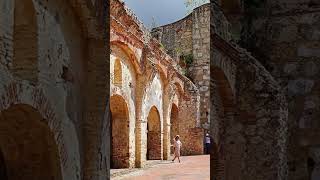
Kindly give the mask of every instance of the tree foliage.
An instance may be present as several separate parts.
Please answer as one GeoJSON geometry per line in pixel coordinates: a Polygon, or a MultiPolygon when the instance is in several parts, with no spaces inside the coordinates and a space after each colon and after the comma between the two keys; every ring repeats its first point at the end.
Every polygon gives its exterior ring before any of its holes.
{"type": "Polygon", "coordinates": [[[202,5],[206,3],[209,3],[209,0],[184,0],[184,3],[187,9],[187,12],[188,14],[192,12],[193,9],[202,5]]]}

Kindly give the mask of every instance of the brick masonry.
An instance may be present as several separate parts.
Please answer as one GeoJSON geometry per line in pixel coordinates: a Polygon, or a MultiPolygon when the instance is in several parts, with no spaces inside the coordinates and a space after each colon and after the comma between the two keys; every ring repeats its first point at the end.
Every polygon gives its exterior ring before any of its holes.
{"type": "Polygon", "coordinates": [[[193,10],[193,12],[184,18],[176,22],[152,29],[152,35],[162,43],[167,52],[179,65],[179,69],[192,80],[198,88],[200,93],[200,117],[201,127],[209,131],[209,124],[210,114],[209,101],[208,101],[210,93],[209,83],[210,75],[209,64],[210,58],[209,54],[210,50],[210,4],[205,4],[193,10]],[[187,66],[180,56],[192,55],[193,62],[187,66]]]}
{"type": "Polygon", "coordinates": [[[92,1],[81,1],[83,0],[46,2],[35,0],[18,1],[4,0],[0,2],[0,97],[1,141],[1,149],[8,172],[8,179],[64,179],[73,180],[106,178],[107,174],[107,151],[98,154],[100,143],[100,128],[93,129],[98,123],[101,127],[108,93],[105,89],[108,83],[106,76],[101,70],[106,71],[107,67],[106,54],[106,45],[103,41],[103,36],[102,24],[94,14],[95,8],[92,1]],[[86,87],[96,92],[91,94],[86,87]],[[95,91],[98,87],[104,91],[95,91]],[[94,77],[94,83],[89,81],[94,77]],[[102,100],[97,100],[98,95],[102,100]],[[92,52],[95,48],[94,57],[92,52]],[[94,129],[97,133],[92,133],[94,129]]]}
{"type": "MultiPolygon", "coordinates": [[[[160,159],[168,159],[170,154],[170,146],[173,142],[171,138],[179,133],[183,143],[182,154],[185,155],[202,154],[203,149],[202,140],[203,132],[197,128],[200,121],[199,111],[200,107],[200,96],[198,88],[187,78],[182,74],[178,68],[177,64],[165,51],[157,40],[153,38],[150,33],[128,8],[121,1],[113,0],[111,3],[111,28],[110,81],[111,99],[115,96],[121,96],[126,103],[129,110],[129,136],[122,141],[129,141],[129,147],[130,167],[144,167],[147,160],[160,159]],[[119,59],[121,66],[119,69],[119,59]]],[[[111,104],[110,109],[112,111],[118,107],[116,104],[111,104]]],[[[117,128],[118,132],[126,133],[124,128],[117,128]]],[[[124,153],[126,149],[116,148],[124,153]]],[[[123,159],[113,159],[116,161],[123,161],[123,159]]]]}

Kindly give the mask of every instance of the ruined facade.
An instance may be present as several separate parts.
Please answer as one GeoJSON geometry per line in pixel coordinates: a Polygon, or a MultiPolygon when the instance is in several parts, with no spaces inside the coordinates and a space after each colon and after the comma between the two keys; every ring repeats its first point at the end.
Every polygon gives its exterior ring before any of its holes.
{"type": "Polygon", "coordinates": [[[150,33],[143,25],[125,5],[122,1],[116,0],[111,0],[111,17],[110,42],[111,46],[110,61],[110,103],[112,131],[111,150],[111,157],[112,163],[111,168],[120,168],[143,167],[147,160],[158,160],[167,159],[170,155],[170,146],[175,135],[179,134],[183,143],[182,151],[182,155],[191,155],[202,154],[203,150],[203,131],[200,127],[199,116],[200,96],[198,88],[178,70],[177,64],[165,51],[157,40],[151,37],[150,33]]]}
{"type": "Polygon", "coordinates": [[[168,53],[178,65],[184,74],[199,88],[200,94],[200,117],[201,127],[207,131],[209,130],[210,116],[209,100],[210,98],[210,58],[210,4],[205,4],[195,9],[187,16],[179,21],[152,29],[152,35],[160,41],[168,53]]]}
{"type": "Polygon", "coordinates": [[[0,179],[52,179],[57,180],[104,179],[108,177],[107,126],[103,129],[102,124],[106,125],[105,111],[107,104],[109,76],[105,73],[108,68],[107,45],[104,41],[107,29],[106,20],[106,1],[72,0],[64,1],[60,0],[54,1],[26,0],[21,1],[15,0],[0,0],[0,7],[0,130],[0,163],[1,170],[0,179]]]}
{"type": "Polygon", "coordinates": [[[211,155],[211,175],[221,179],[244,179],[248,180],[267,179],[287,179],[286,143],[287,133],[287,106],[285,97],[279,85],[268,71],[253,57],[246,50],[241,48],[235,44],[230,42],[230,27],[224,14],[220,3],[215,2],[211,4],[211,37],[210,35],[211,49],[210,73],[211,81],[210,99],[211,105],[211,128],[214,134],[217,144],[211,155]]]}
{"type": "Polygon", "coordinates": [[[12,179],[97,180],[108,179],[110,168],[120,168],[143,167],[148,159],[169,159],[172,136],[179,133],[183,142],[182,155],[202,154],[203,129],[210,118],[209,129],[215,141],[211,156],[211,176],[218,179],[245,180],[260,180],[278,179],[303,180],[319,178],[319,68],[319,1],[265,1],[264,6],[272,8],[255,19],[252,24],[256,47],[251,48],[252,54],[233,42],[242,27],[238,16],[243,5],[240,0],[224,1],[215,1],[195,9],[193,13],[180,21],[157,28],[150,34],[120,0],[111,0],[110,25],[106,23],[106,1],[81,0],[53,1],[29,0],[0,0],[0,180],[12,179]],[[188,57],[192,53],[192,63],[186,64],[188,57]],[[107,51],[109,42],[111,51],[107,51]]]}
{"type": "MultiPolygon", "coordinates": [[[[283,1],[270,0],[260,1],[254,6],[250,4],[242,4],[241,11],[235,11],[230,4],[237,4],[236,0],[232,2],[224,1],[224,12],[229,19],[234,19],[236,13],[242,20],[242,24],[240,23],[240,28],[234,28],[233,32],[242,30],[244,38],[243,43],[264,66],[276,80],[285,94],[288,104],[288,130],[287,147],[288,169],[288,179],[295,180],[319,179],[319,169],[320,165],[319,156],[319,118],[320,114],[319,103],[319,85],[320,81],[319,44],[320,37],[319,32],[320,1],[305,1],[301,0],[283,1]],[[251,11],[255,12],[255,16],[246,16],[251,11]],[[247,10],[246,7],[252,7],[247,10]]],[[[234,20],[232,23],[232,29],[239,21],[234,20]]]]}
{"type": "Polygon", "coordinates": [[[292,180],[309,179],[313,180],[320,178],[319,144],[320,132],[319,120],[320,114],[320,56],[319,45],[320,36],[319,31],[320,5],[320,1],[304,1],[294,0],[289,2],[269,0],[261,5],[269,7],[269,12],[262,12],[263,16],[260,16],[253,20],[252,32],[256,38],[257,46],[252,50],[256,56],[260,56],[266,67],[280,84],[281,88],[285,90],[289,109],[289,118],[288,123],[289,127],[288,146],[288,156],[289,174],[288,179],[292,180]]]}

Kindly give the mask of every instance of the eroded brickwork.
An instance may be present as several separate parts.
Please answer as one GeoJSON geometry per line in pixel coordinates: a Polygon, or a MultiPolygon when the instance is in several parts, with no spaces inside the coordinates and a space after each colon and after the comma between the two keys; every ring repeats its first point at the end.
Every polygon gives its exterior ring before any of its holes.
{"type": "Polygon", "coordinates": [[[228,22],[220,22],[225,19],[221,6],[215,2],[211,4],[212,12],[211,16],[218,16],[211,19],[211,61],[210,65],[211,85],[211,108],[212,114],[211,119],[211,128],[215,133],[213,134],[216,144],[212,152],[211,165],[211,174],[218,179],[247,179],[245,180],[287,179],[287,146],[288,126],[287,121],[288,115],[285,94],[278,83],[270,73],[253,57],[245,50],[230,42],[229,36],[225,36],[230,30],[228,26],[219,26],[219,24],[228,24],[228,22]]]}
{"type": "MultiPolygon", "coordinates": [[[[284,89],[287,98],[289,110],[288,125],[289,125],[288,148],[289,179],[291,180],[319,178],[317,167],[320,165],[310,166],[310,159],[314,159],[311,161],[317,161],[310,155],[310,151],[319,145],[319,118],[320,114],[319,101],[320,74],[319,51],[319,33],[320,1],[303,1],[299,0],[285,1],[268,0],[259,2],[259,6],[264,7],[268,7],[267,9],[261,8],[256,18],[249,18],[252,20],[251,31],[251,37],[255,40],[249,39],[248,42],[254,42],[254,45],[248,44],[252,49],[252,53],[260,61],[279,83],[282,89],[284,89]]],[[[244,27],[244,32],[249,31],[244,27]]],[[[244,17],[246,21],[249,17],[244,17]]]]}
{"type": "MultiPolygon", "coordinates": [[[[126,6],[120,0],[111,0],[111,37],[110,41],[111,45],[110,64],[110,82],[111,98],[115,96],[121,96],[124,100],[129,110],[129,129],[124,128],[112,129],[112,136],[117,136],[118,133],[125,134],[129,133],[129,137],[125,137],[122,141],[129,141],[129,158],[135,162],[132,167],[143,167],[147,160],[162,159],[168,159],[172,142],[172,137],[179,133],[184,145],[182,149],[182,154],[187,155],[198,154],[202,154],[202,140],[203,132],[197,128],[199,121],[200,95],[197,87],[179,71],[176,61],[169,56],[161,46],[158,40],[152,38],[150,33],[126,6]]],[[[117,109],[117,104],[111,104],[112,119],[114,119],[113,109],[117,109]]],[[[123,162],[125,157],[116,157],[112,160],[123,162]]],[[[126,149],[117,148],[120,152],[126,149]]],[[[115,142],[112,146],[116,146],[115,142]]]]}
{"type": "Polygon", "coordinates": [[[200,94],[200,115],[201,127],[209,131],[209,121],[210,117],[209,102],[209,86],[210,72],[209,67],[210,55],[210,4],[205,4],[193,10],[191,14],[180,20],[171,24],[155,28],[152,31],[152,35],[160,41],[169,55],[179,64],[179,68],[191,81],[195,83],[199,90],[200,94]]]}
{"type": "Polygon", "coordinates": [[[95,15],[96,9],[92,1],[79,0],[63,1],[50,1],[28,0],[24,1],[2,0],[0,6],[0,107],[1,130],[0,149],[4,157],[4,161],[9,179],[51,179],[86,180],[99,179],[108,177],[107,168],[107,151],[97,153],[102,145],[100,140],[104,111],[108,101],[106,101],[108,93],[105,89],[108,82],[106,75],[100,70],[106,71],[107,67],[106,43],[103,43],[104,34],[103,25],[95,15]]]}

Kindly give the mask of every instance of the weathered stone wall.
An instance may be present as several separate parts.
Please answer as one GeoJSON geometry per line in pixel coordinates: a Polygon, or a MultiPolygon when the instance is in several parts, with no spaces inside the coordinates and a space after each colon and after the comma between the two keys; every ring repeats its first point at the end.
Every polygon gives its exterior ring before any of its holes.
{"type": "MultiPolygon", "coordinates": [[[[203,134],[198,130],[194,130],[199,124],[199,106],[200,96],[197,87],[190,80],[183,76],[177,67],[177,63],[167,54],[156,39],[152,38],[150,33],[128,8],[119,0],[113,0],[111,3],[111,49],[112,51],[110,55],[111,63],[110,69],[111,97],[116,94],[124,98],[129,110],[129,129],[123,134],[130,134],[123,141],[129,141],[129,156],[130,167],[143,167],[147,160],[156,159],[168,159],[170,152],[171,135],[170,126],[176,126],[172,129],[177,129],[180,136],[186,145],[182,152],[189,155],[202,153],[202,138],[203,134]],[[178,125],[174,124],[171,119],[171,112],[173,103],[177,106],[178,112],[174,118],[178,119],[178,125]],[[192,131],[195,135],[189,136],[192,131]],[[191,149],[187,152],[185,152],[187,148],[191,149]]],[[[110,104],[110,108],[113,115],[118,106],[114,104],[110,104]]],[[[116,132],[112,132],[115,138],[117,133],[127,130],[126,128],[118,128],[116,132]]],[[[127,161],[120,158],[128,158],[129,157],[123,157],[113,160],[123,162],[127,161]]]]}
{"type": "MultiPolygon", "coordinates": [[[[135,91],[134,87],[136,86],[136,78],[135,80],[136,73],[133,67],[130,62],[130,58],[128,57],[124,51],[117,47],[111,45],[110,66],[110,94],[111,100],[114,95],[121,96],[125,101],[127,107],[128,115],[128,120],[124,121],[123,126],[129,125],[128,132],[123,132],[123,134],[128,134],[128,140],[120,140],[129,143],[129,152],[130,156],[129,161],[130,167],[134,167],[135,157],[134,159],[135,147],[135,138],[134,134],[135,120],[135,91]],[[114,80],[117,73],[119,73],[122,81],[118,84],[115,84],[114,80]],[[121,65],[120,69],[115,70],[115,60],[120,60],[121,65]]],[[[112,104],[111,109],[118,109],[113,106],[117,104],[112,104]]],[[[117,131],[122,128],[126,129],[128,127],[118,127],[117,131]]],[[[127,149],[122,149],[123,151],[127,151],[127,149]]],[[[113,147],[117,147],[117,145],[113,145],[113,147]]],[[[114,102],[117,103],[122,103],[120,102],[114,102]]]]}
{"type": "MultiPolygon", "coordinates": [[[[229,43],[227,37],[222,37],[220,32],[228,31],[227,27],[219,26],[215,24],[218,21],[211,20],[211,27],[217,27],[211,29],[211,55],[210,72],[212,84],[211,85],[211,100],[212,122],[211,129],[218,132],[213,134],[215,139],[216,145],[212,152],[211,167],[212,175],[219,179],[287,179],[287,161],[286,157],[287,133],[287,108],[286,99],[279,85],[265,68],[245,50],[238,47],[237,45],[229,43]]],[[[214,4],[212,13],[219,10],[218,4],[214,4]]],[[[211,16],[219,16],[221,13],[216,12],[211,16]]]]}
{"type": "Polygon", "coordinates": [[[212,122],[218,123],[210,126],[219,133],[215,133],[215,139],[218,145],[218,160],[213,159],[214,166],[212,170],[218,178],[235,179],[267,179],[285,179],[287,175],[286,160],[287,116],[286,101],[278,85],[271,75],[256,60],[241,49],[236,49],[229,44],[221,44],[217,41],[225,41],[222,39],[216,38],[212,36],[213,42],[211,71],[212,89],[212,107],[213,118],[212,122]],[[238,52],[237,58],[233,57],[228,57],[228,51],[238,52]],[[227,77],[235,77],[235,83],[233,88],[227,77]],[[220,66],[227,63],[228,58],[232,66],[220,66]],[[229,46],[229,49],[222,49],[222,45],[226,47],[229,46]],[[230,69],[227,67],[234,67],[230,69]]]}
{"type": "MultiPolygon", "coordinates": [[[[95,39],[95,42],[103,41],[102,24],[97,21],[97,17],[91,15],[96,9],[90,2],[78,1],[64,1],[44,2],[36,0],[18,1],[5,0],[0,2],[1,11],[0,20],[0,104],[0,116],[3,120],[1,127],[9,130],[8,126],[13,126],[16,118],[21,118],[21,112],[27,112],[31,115],[24,120],[29,123],[19,123],[22,129],[30,129],[40,126],[36,136],[46,138],[38,149],[32,150],[30,146],[23,152],[6,142],[11,141],[10,137],[17,137],[16,141],[22,145],[26,143],[40,146],[37,139],[26,137],[36,132],[25,134],[21,131],[17,130],[9,132],[10,136],[2,136],[0,149],[4,149],[5,162],[12,173],[24,169],[15,164],[7,164],[13,156],[23,159],[30,169],[23,172],[23,177],[31,179],[72,179],[76,180],[83,179],[88,179],[86,175],[91,174],[92,179],[99,179],[98,175],[106,177],[106,151],[93,154],[88,151],[88,144],[97,152],[100,144],[92,147],[89,142],[97,143],[94,138],[100,136],[100,128],[94,129],[96,133],[93,139],[86,130],[91,124],[94,117],[99,117],[95,121],[102,122],[103,112],[94,111],[89,118],[86,107],[86,103],[95,98],[93,94],[87,92],[87,87],[94,89],[99,86],[88,83],[88,76],[92,76],[92,71],[101,77],[96,76],[95,81],[99,83],[100,88],[105,89],[106,77],[95,65],[99,63],[99,68],[106,70],[107,64],[105,60],[106,47],[104,43],[88,43],[89,39],[95,39]],[[44,153],[45,149],[57,150],[58,156],[54,155],[50,152],[44,153]],[[89,58],[95,66],[88,71],[88,62],[89,58]],[[95,56],[91,56],[90,50],[95,48],[95,56]],[[98,164],[104,173],[98,173],[98,164]],[[40,168],[49,168],[52,174],[40,168]],[[42,154],[48,154],[46,162],[42,154]],[[104,163],[99,161],[98,157],[105,159],[104,163]],[[16,114],[16,117],[6,115],[9,114],[16,114]],[[34,152],[32,157],[26,154],[34,152]],[[36,114],[41,117],[32,118],[36,114]],[[18,137],[20,132],[24,135],[18,137]],[[22,157],[24,153],[27,157],[22,157]],[[90,158],[90,163],[86,160],[90,158]]],[[[89,104],[93,108],[104,108],[107,104],[105,100],[107,92],[98,91],[94,94],[99,94],[100,98],[104,99],[102,103],[89,104]]]]}
{"type": "Polygon", "coordinates": [[[286,1],[278,1],[270,0],[261,5],[267,7],[268,12],[264,12],[253,21],[252,30],[255,41],[255,46],[252,51],[272,74],[286,92],[287,99],[289,104],[289,126],[288,151],[289,179],[295,180],[298,179],[310,179],[312,172],[312,167],[308,167],[309,150],[318,145],[319,133],[319,118],[320,114],[319,101],[320,74],[319,47],[319,35],[320,1],[304,1],[300,0],[286,1]]]}
{"type": "Polygon", "coordinates": [[[208,101],[210,93],[209,92],[209,84],[210,74],[209,67],[210,35],[210,7],[208,3],[193,10],[191,14],[176,22],[164,26],[158,27],[152,30],[152,35],[160,41],[163,45],[168,54],[170,54],[179,65],[179,69],[189,78],[196,84],[200,91],[201,102],[200,107],[200,119],[202,127],[208,130],[209,126],[208,126],[210,114],[208,101]],[[192,55],[192,60],[191,64],[186,64],[185,60],[186,56],[192,55]]]}

